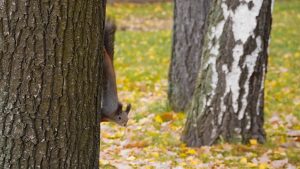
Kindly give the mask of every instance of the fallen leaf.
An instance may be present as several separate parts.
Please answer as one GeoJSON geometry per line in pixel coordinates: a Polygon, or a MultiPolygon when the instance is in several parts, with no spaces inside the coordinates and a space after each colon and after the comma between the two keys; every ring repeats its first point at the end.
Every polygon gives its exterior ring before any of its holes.
{"type": "Polygon", "coordinates": [[[133,168],[129,165],[124,163],[118,163],[113,165],[115,166],[115,167],[119,169],[131,169],[133,168]]]}
{"type": "Polygon", "coordinates": [[[250,162],[248,162],[247,165],[247,167],[254,168],[252,167],[257,167],[257,164],[250,162]]]}
{"type": "Polygon", "coordinates": [[[240,159],[240,163],[245,164],[247,164],[247,158],[244,157],[240,159]]]}
{"type": "Polygon", "coordinates": [[[267,169],[268,168],[268,164],[264,163],[260,164],[258,168],[261,169],[267,169]]]}
{"type": "Polygon", "coordinates": [[[284,148],[297,148],[298,146],[296,142],[289,142],[279,145],[284,148]]]}
{"type": "Polygon", "coordinates": [[[175,113],[172,113],[168,112],[170,113],[165,113],[161,115],[161,117],[164,122],[174,120],[174,116],[172,115],[175,113]]]}
{"type": "Polygon", "coordinates": [[[259,160],[259,163],[267,163],[271,160],[270,159],[267,153],[263,154],[260,158],[259,156],[258,162],[259,160]]]}
{"type": "Polygon", "coordinates": [[[248,141],[251,143],[249,144],[253,145],[257,145],[258,144],[257,139],[252,139],[248,141]]]}
{"type": "Polygon", "coordinates": [[[142,141],[138,142],[130,143],[124,146],[124,148],[140,148],[147,147],[149,144],[148,143],[144,141],[142,141]]]}
{"type": "Polygon", "coordinates": [[[271,162],[271,166],[276,169],[279,168],[283,168],[287,163],[288,165],[288,159],[285,159],[281,160],[276,160],[271,162]]]}
{"type": "Polygon", "coordinates": [[[291,164],[287,164],[286,169],[298,169],[296,167],[291,164]]]}
{"type": "Polygon", "coordinates": [[[161,116],[160,117],[159,115],[155,116],[155,120],[154,118],[155,122],[162,123],[163,121],[161,117],[161,116]]]}
{"type": "Polygon", "coordinates": [[[154,152],[150,154],[153,155],[151,156],[158,158],[159,157],[159,153],[158,152],[154,152]]]}
{"type": "Polygon", "coordinates": [[[287,136],[292,137],[300,137],[300,130],[290,130],[287,132],[287,136]]]}
{"type": "Polygon", "coordinates": [[[189,154],[193,155],[198,153],[193,149],[189,149],[185,152],[188,154],[189,154]]]}

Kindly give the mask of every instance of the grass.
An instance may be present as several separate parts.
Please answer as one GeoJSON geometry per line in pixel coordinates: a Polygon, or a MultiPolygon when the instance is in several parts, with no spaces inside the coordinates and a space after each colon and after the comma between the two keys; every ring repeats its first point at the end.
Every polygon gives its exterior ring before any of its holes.
{"type": "Polygon", "coordinates": [[[282,148],[281,145],[292,141],[285,135],[288,129],[300,129],[300,76],[299,72],[300,64],[300,36],[299,32],[300,18],[300,0],[286,0],[284,1],[276,1],[274,15],[268,72],[265,87],[266,92],[265,103],[267,143],[263,145],[259,145],[254,142],[249,145],[221,143],[212,147],[188,148],[180,142],[180,135],[186,116],[182,113],[174,114],[167,105],[167,77],[171,51],[172,3],[136,4],[117,4],[109,5],[107,11],[109,16],[116,18],[119,29],[116,35],[116,52],[115,61],[119,94],[122,102],[133,104],[133,110],[130,115],[129,126],[125,129],[109,123],[102,124],[101,139],[101,153],[100,162],[101,168],[168,168],[172,167],[193,168],[209,168],[213,167],[238,168],[271,168],[271,163],[275,160],[282,160],[287,159],[291,165],[300,166],[300,149],[294,147],[282,148]],[[259,161],[264,158],[266,162],[259,161]]]}
{"type": "Polygon", "coordinates": [[[110,16],[117,19],[118,20],[125,20],[131,18],[144,18],[157,19],[155,18],[164,19],[168,19],[171,17],[173,13],[172,9],[174,4],[170,3],[163,3],[149,4],[145,4],[119,3],[121,4],[116,3],[115,4],[109,5],[107,8],[108,16],[110,16]]]}
{"type": "Polygon", "coordinates": [[[267,76],[266,87],[266,110],[267,116],[275,112],[284,115],[292,113],[300,119],[300,78],[299,74],[300,60],[300,34],[298,33],[300,21],[300,5],[299,1],[294,1],[281,1],[277,3],[275,7],[274,14],[272,37],[270,48],[269,67],[269,71],[267,76]]]}

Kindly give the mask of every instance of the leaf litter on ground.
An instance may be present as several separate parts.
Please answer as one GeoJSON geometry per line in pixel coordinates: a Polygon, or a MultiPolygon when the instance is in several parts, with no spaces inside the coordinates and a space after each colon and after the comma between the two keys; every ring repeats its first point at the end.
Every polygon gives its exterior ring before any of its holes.
{"type": "Polygon", "coordinates": [[[115,64],[119,94],[122,102],[132,103],[133,107],[127,129],[110,123],[101,123],[100,168],[117,168],[121,169],[142,168],[172,169],[225,168],[257,168],[261,169],[276,168],[286,168],[293,169],[299,168],[300,164],[299,134],[300,128],[300,77],[298,68],[300,67],[300,35],[297,30],[300,22],[300,2],[296,0],[289,1],[280,1],[276,3],[274,13],[274,20],[270,53],[268,76],[266,82],[266,102],[265,109],[266,117],[265,128],[267,135],[267,142],[263,145],[258,144],[256,139],[250,140],[249,144],[233,144],[222,142],[211,147],[189,148],[180,142],[180,137],[186,116],[184,113],[173,113],[167,104],[167,73],[171,54],[172,3],[134,4],[116,4],[108,5],[108,15],[115,17],[119,28],[116,37],[116,49],[115,64]]]}

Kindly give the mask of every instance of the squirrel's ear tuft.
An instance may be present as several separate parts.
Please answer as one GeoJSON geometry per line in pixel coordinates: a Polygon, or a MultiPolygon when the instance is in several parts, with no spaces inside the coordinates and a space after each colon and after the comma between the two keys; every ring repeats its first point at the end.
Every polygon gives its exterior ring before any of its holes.
{"type": "Polygon", "coordinates": [[[131,104],[128,104],[125,111],[128,115],[131,109],[131,104]]]}

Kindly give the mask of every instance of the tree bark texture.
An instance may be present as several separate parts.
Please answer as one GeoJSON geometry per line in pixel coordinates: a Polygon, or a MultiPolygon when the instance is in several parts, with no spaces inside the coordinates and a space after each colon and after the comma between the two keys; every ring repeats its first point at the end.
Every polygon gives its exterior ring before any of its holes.
{"type": "Polygon", "coordinates": [[[99,154],[100,115],[101,97],[103,33],[104,14],[103,1],[99,0],[88,0],[76,1],[66,0],[40,1],[18,0],[0,0],[0,168],[6,169],[23,168],[86,168],[98,168],[99,154]]]}
{"type": "Polygon", "coordinates": [[[175,0],[174,11],[173,43],[172,50],[172,55],[169,73],[169,85],[168,96],[170,105],[174,111],[184,111],[190,104],[194,92],[195,84],[197,77],[198,70],[200,65],[203,42],[205,30],[206,20],[210,5],[210,0],[175,0]]]}
{"type": "Polygon", "coordinates": [[[264,118],[263,108],[264,106],[264,81],[266,73],[268,53],[267,53],[272,20],[271,13],[272,0],[251,0],[247,1],[231,0],[224,1],[214,0],[212,6],[208,19],[208,27],[204,44],[202,63],[199,72],[196,86],[191,108],[188,113],[187,120],[182,137],[182,141],[191,146],[211,145],[221,138],[227,141],[241,141],[246,142],[250,139],[254,138],[263,143],[265,140],[265,133],[263,128],[264,118]]]}

